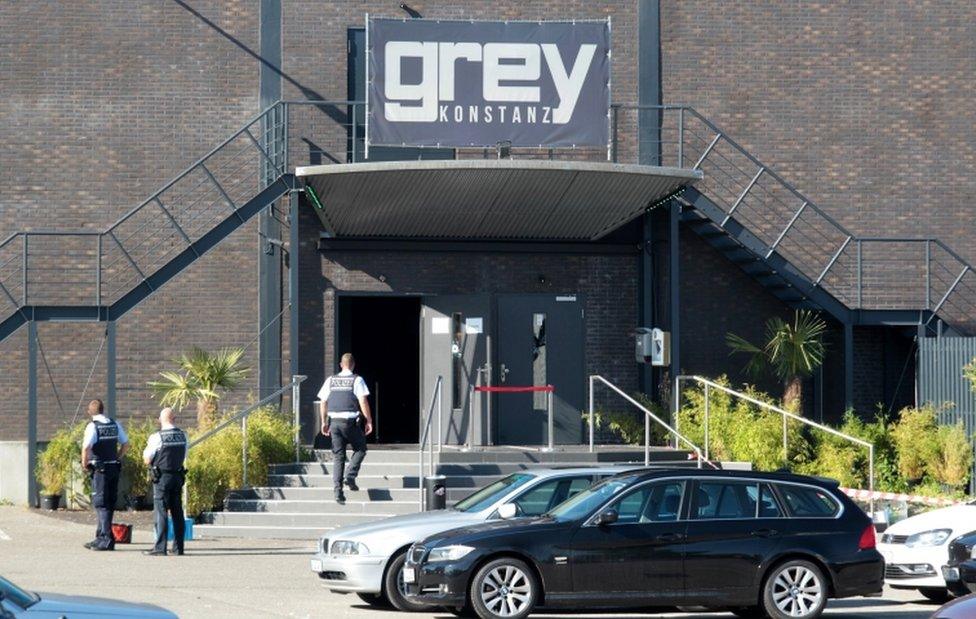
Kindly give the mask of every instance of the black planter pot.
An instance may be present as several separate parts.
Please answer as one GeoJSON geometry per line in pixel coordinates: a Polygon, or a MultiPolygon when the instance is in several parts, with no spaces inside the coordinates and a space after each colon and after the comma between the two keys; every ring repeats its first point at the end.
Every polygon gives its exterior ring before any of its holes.
{"type": "Polygon", "coordinates": [[[151,504],[145,495],[128,496],[128,506],[131,511],[145,511],[151,509],[151,504]]]}
{"type": "Polygon", "coordinates": [[[60,505],[61,497],[60,493],[55,495],[45,495],[41,497],[41,503],[42,509],[53,511],[57,510],[60,505]]]}

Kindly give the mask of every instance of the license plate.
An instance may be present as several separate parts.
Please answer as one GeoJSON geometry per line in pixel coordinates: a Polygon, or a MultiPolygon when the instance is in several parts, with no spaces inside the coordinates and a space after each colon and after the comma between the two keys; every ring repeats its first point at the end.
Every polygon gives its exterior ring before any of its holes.
{"type": "Polygon", "coordinates": [[[960,574],[958,568],[950,567],[943,567],[942,570],[943,576],[946,581],[956,581],[960,580],[960,574]]]}
{"type": "Polygon", "coordinates": [[[317,572],[323,572],[323,568],[321,560],[313,559],[311,562],[311,567],[312,571],[317,572]]]}
{"type": "Polygon", "coordinates": [[[404,567],[402,572],[403,576],[404,583],[408,584],[412,584],[416,582],[416,575],[415,568],[411,567],[404,567]]]}

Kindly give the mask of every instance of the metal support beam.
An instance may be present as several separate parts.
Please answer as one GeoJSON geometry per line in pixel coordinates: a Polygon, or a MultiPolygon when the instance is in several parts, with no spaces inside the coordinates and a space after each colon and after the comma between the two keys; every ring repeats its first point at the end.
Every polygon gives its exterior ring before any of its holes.
{"type": "Polygon", "coordinates": [[[28,392],[27,397],[28,421],[27,436],[28,458],[28,494],[27,501],[28,505],[38,507],[38,492],[37,483],[34,472],[36,468],[37,456],[37,429],[38,413],[37,390],[37,329],[36,322],[32,320],[28,322],[28,392]]]}
{"type": "MultiPolygon", "coordinates": [[[[662,102],[661,73],[660,16],[660,0],[640,0],[638,4],[638,40],[639,44],[638,63],[638,98],[640,106],[660,106],[662,102]]],[[[639,163],[646,165],[662,165],[661,156],[661,133],[662,113],[661,109],[642,108],[638,112],[639,149],[638,156],[639,163]]]]}
{"type": "Polygon", "coordinates": [[[853,325],[850,321],[843,325],[844,333],[844,393],[845,409],[852,409],[854,404],[853,402],[854,380],[854,354],[853,331],[853,325]]]}
{"type": "MultiPolygon", "coordinates": [[[[680,320],[680,249],[679,245],[681,205],[677,200],[672,200],[670,211],[669,240],[669,316],[671,339],[671,363],[670,367],[672,376],[678,376],[681,372],[680,341],[681,343],[680,320]]],[[[678,394],[674,393],[671,398],[676,398],[678,394]]]]}
{"type": "Polygon", "coordinates": [[[117,381],[117,358],[116,335],[116,323],[113,319],[106,323],[106,409],[109,418],[116,419],[117,415],[116,385],[117,381]]]}
{"type": "Polygon", "coordinates": [[[293,376],[299,374],[299,344],[300,324],[299,268],[300,246],[300,231],[299,220],[300,194],[292,191],[289,195],[290,228],[288,270],[289,278],[288,288],[290,309],[289,350],[290,374],[293,376]]]}

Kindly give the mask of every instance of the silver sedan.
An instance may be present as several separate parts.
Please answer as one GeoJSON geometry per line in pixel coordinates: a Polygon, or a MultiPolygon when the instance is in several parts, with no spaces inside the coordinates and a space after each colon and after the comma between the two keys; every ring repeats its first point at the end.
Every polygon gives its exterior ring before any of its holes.
{"type": "Polygon", "coordinates": [[[366,524],[339,528],[320,539],[319,552],[311,559],[311,569],[322,578],[327,588],[338,593],[356,593],[363,601],[376,606],[391,605],[399,610],[414,611],[423,608],[405,596],[402,572],[406,552],[412,544],[434,534],[492,519],[540,515],[598,480],[625,471],[628,467],[608,466],[558,469],[536,469],[517,472],[500,479],[460,501],[452,509],[397,516],[366,524]]]}

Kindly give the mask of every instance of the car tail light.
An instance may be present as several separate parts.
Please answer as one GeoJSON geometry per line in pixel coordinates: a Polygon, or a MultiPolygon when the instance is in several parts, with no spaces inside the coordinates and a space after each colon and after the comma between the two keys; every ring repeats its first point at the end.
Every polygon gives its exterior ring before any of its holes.
{"type": "Polygon", "coordinates": [[[859,550],[868,550],[876,548],[876,537],[874,525],[872,524],[866,527],[862,533],[859,540],[858,545],[859,550]]]}

